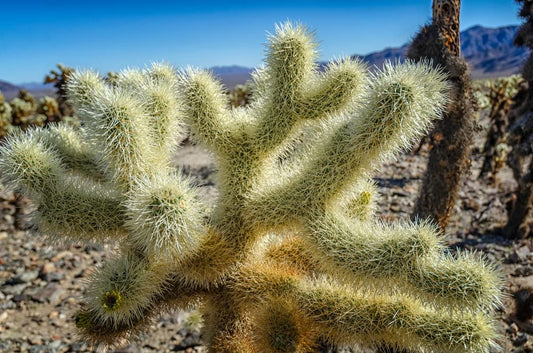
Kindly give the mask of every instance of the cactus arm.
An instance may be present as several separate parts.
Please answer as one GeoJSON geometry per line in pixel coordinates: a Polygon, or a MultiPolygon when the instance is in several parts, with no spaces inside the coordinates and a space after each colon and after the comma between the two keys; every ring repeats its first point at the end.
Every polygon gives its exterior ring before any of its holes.
{"type": "Polygon", "coordinates": [[[409,62],[398,66],[386,65],[383,71],[372,78],[366,102],[361,112],[348,123],[340,128],[309,168],[302,182],[302,196],[309,200],[308,195],[314,195],[313,200],[317,208],[321,208],[341,190],[355,179],[363,177],[372,170],[377,162],[410,146],[413,141],[427,131],[432,120],[440,116],[440,108],[446,100],[445,92],[447,88],[444,76],[437,71],[431,71],[427,64],[414,64],[409,62]]]}
{"type": "Polygon", "coordinates": [[[66,125],[52,125],[47,129],[35,130],[34,132],[39,140],[45,145],[61,156],[61,159],[66,170],[78,175],[87,177],[96,181],[104,181],[105,177],[104,172],[105,168],[97,153],[87,143],[82,140],[83,133],[79,133],[76,129],[66,125]]]}
{"type": "Polygon", "coordinates": [[[90,112],[87,108],[94,100],[96,94],[104,89],[105,85],[99,74],[90,70],[84,71],[73,71],[70,75],[66,85],[66,91],[68,96],[68,100],[73,106],[80,117],[90,118],[90,112]]]}
{"type": "Polygon", "coordinates": [[[58,154],[54,150],[42,143],[40,134],[30,131],[27,135],[19,134],[8,138],[6,145],[2,146],[0,153],[3,157],[0,163],[0,170],[4,179],[11,187],[21,190],[32,198],[38,205],[36,216],[37,222],[43,230],[49,233],[52,237],[86,241],[108,237],[115,237],[121,234],[121,228],[124,221],[124,211],[121,205],[122,198],[115,190],[86,178],[75,176],[65,170],[63,162],[58,154]]]}
{"type": "Polygon", "coordinates": [[[131,89],[142,103],[149,116],[149,121],[151,142],[154,156],[160,158],[158,167],[162,168],[169,167],[170,160],[173,150],[177,144],[178,138],[182,136],[185,130],[179,104],[176,98],[176,92],[178,88],[178,81],[175,70],[171,67],[167,65],[154,63],[151,67],[142,71],[132,70],[126,70],[119,73],[116,84],[124,89],[131,89]]]}
{"type": "Polygon", "coordinates": [[[304,87],[311,77],[315,69],[314,61],[317,55],[315,45],[309,32],[305,27],[286,24],[276,28],[276,34],[270,37],[267,52],[266,67],[263,72],[255,76],[258,100],[255,106],[258,119],[258,125],[255,138],[255,144],[258,155],[263,158],[271,151],[280,145],[287,137],[299,119],[296,109],[296,104],[302,97],[304,87]]]}
{"type": "Polygon", "coordinates": [[[88,341],[96,343],[104,343],[111,346],[124,339],[134,339],[137,333],[143,331],[159,315],[171,308],[175,310],[182,309],[190,309],[198,306],[200,302],[205,300],[208,293],[202,288],[197,287],[182,279],[177,273],[169,278],[163,276],[169,272],[159,265],[152,267],[144,267],[134,260],[126,258],[115,259],[92,275],[93,281],[91,287],[92,296],[88,298],[88,303],[78,314],[75,321],[80,335],[88,341]],[[122,277],[122,281],[113,280],[109,277],[115,275],[120,268],[127,269],[130,278],[122,277]],[[113,299],[113,295],[122,300],[122,305],[112,308],[109,299],[113,299]],[[139,297],[130,298],[132,289],[139,297]]]}
{"type": "Polygon", "coordinates": [[[231,131],[232,127],[229,110],[226,106],[227,102],[221,84],[216,81],[210,73],[206,72],[190,70],[180,76],[180,95],[184,103],[183,112],[185,119],[191,127],[193,135],[203,143],[211,150],[221,155],[225,155],[228,149],[233,146],[231,131]]]}
{"type": "Polygon", "coordinates": [[[11,188],[21,191],[33,198],[39,198],[43,190],[49,190],[55,187],[64,171],[63,163],[59,155],[39,141],[36,134],[30,132],[26,137],[23,133],[18,133],[7,137],[5,142],[0,148],[0,152],[3,158],[0,161],[0,169],[4,182],[11,188]]]}
{"type": "Polygon", "coordinates": [[[296,103],[296,109],[299,116],[304,119],[316,119],[325,118],[329,115],[341,114],[349,108],[350,104],[354,103],[355,97],[359,96],[365,77],[364,65],[348,58],[328,64],[325,72],[319,75],[313,80],[309,84],[300,101],[296,103]]]}
{"type": "Polygon", "coordinates": [[[307,240],[309,249],[314,252],[314,258],[321,263],[324,272],[346,276],[356,282],[360,282],[361,278],[376,279],[383,279],[404,287],[431,302],[445,304],[452,307],[462,306],[472,308],[480,308],[493,307],[498,304],[498,296],[501,286],[501,281],[496,271],[482,260],[469,253],[460,254],[456,258],[444,254],[436,229],[429,224],[388,226],[346,219],[338,215],[326,217],[317,217],[309,222],[309,231],[302,233],[307,240]]]}
{"type": "MultiPolygon", "coordinates": [[[[307,327],[303,332],[317,332],[326,333],[328,340],[340,345],[352,345],[357,344],[371,347],[383,342],[405,349],[439,352],[486,352],[487,347],[492,345],[493,326],[490,318],[485,314],[465,312],[463,308],[452,309],[435,306],[426,306],[412,296],[393,292],[384,295],[380,287],[360,290],[337,283],[328,277],[312,280],[289,273],[273,264],[272,266],[252,266],[244,269],[234,283],[237,293],[247,293],[250,298],[245,297],[253,311],[280,301],[298,308],[298,312],[293,313],[294,327],[307,327]]],[[[268,327],[256,326],[262,342],[272,332],[268,327]]],[[[299,341],[300,337],[286,337],[286,340],[299,341]]],[[[308,341],[302,336],[301,341],[308,345],[308,341]]],[[[295,331],[286,329],[287,334],[295,331]]],[[[283,321],[281,317],[274,321],[283,321]]]]}
{"type": "Polygon", "coordinates": [[[61,178],[59,187],[42,192],[42,196],[36,200],[38,204],[36,215],[36,221],[41,231],[58,240],[90,241],[123,238],[127,232],[124,227],[125,217],[125,210],[122,204],[123,199],[119,193],[112,189],[86,179],[68,175],[61,178]]]}
{"type": "Polygon", "coordinates": [[[475,309],[491,310],[501,304],[500,298],[503,284],[499,270],[484,258],[475,253],[467,252],[460,252],[455,256],[441,254],[434,258],[423,259],[419,264],[417,269],[413,269],[408,276],[408,283],[426,293],[429,301],[434,297],[450,306],[462,306],[475,309]]]}
{"type": "Polygon", "coordinates": [[[156,168],[154,152],[151,145],[151,136],[145,132],[150,131],[149,124],[150,118],[143,103],[139,98],[135,90],[125,88],[118,86],[112,87],[104,84],[97,75],[89,71],[76,73],[69,80],[67,91],[69,98],[81,113],[80,118],[85,127],[85,135],[92,147],[98,150],[107,168],[107,178],[123,190],[128,191],[137,178],[151,174],[156,168]]]}
{"type": "Polygon", "coordinates": [[[411,297],[402,295],[391,297],[383,296],[377,293],[364,293],[340,288],[335,283],[323,283],[299,286],[293,294],[296,304],[308,315],[314,319],[322,332],[327,332],[331,340],[339,344],[353,344],[357,343],[369,346],[373,346],[383,342],[400,348],[417,351],[429,351],[442,353],[457,352],[485,352],[492,344],[493,329],[491,320],[485,314],[474,314],[435,308],[427,308],[411,297]]]}
{"type": "Polygon", "coordinates": [[[263,158],[285,141],[299,121],[307,119],[322,119],[331,114],[337,114],[347,109],[354,100],[360,89],[364,77],[363,66],[357,62],[347,59],[328,65],[324,74],[318,74],[314,61],[317,55],[312,36],[305,27],[287,24],[277,28],[276,35],[270,38],[266,62],[267,68],[260,71],[254,76],[256,89],[257,103],[252,105],[256,110],[258,125],[255,137],[256,141],[255,145],[259,157],[263,158]]]}
{"type": "Polygon", "coordinates": [[[126,191],[130,189],[136,178],[152,174],[154,171],[152,162],[154,157],[151,148],[150,136],[145,133],[149,130],[148,125],[149,119],[142,105],[132,93],[116,88],[107,87],[97,93],[94,102],[90,105],[88,119],[81,119],[87,126],[87,136],[93,144],[100,147],[103,159],[109,162],[110,179],[114,181],[121,189],[126,191]]]}

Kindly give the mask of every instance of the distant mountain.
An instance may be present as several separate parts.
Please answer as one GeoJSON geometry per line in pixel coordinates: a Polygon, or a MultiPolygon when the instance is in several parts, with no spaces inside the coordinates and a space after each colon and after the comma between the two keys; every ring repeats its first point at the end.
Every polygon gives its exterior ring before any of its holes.
{"type": "Polygon", "coordinates": [[[518,26],[509,26],[497,28],[485,28],[481,26],[474,26],[463,32],[461,36],[462,48],[462,54],[470,64],[472,71],[474,77],[480,78],[502,76],[519,73],[530,53],[526,48],[518,47],[513,45],[513,41],[519,28],[518,26]]]}
{"type": "MultiPolygon", "coordinates": [[[[480,26],[475,26],[461,32],[461,48],[462,54],[469,63],[474,78],[486,78],[504,76],[519,73],[523,64],[529,55],[528,49],[520,48],[513,45],[514,38],[518,30],[518,26],[510,26],[495,28],[487,28],[480,26]]],[[[354,55],[354,57],[358,57],[369,64],[381,67],[385,60],[389,60],[404,59],[408,48],[408,43],[400,47],[389,48],[376,52],[365,55],[354,55]]]]}
{"type": "Polygon", "coordinates": [[[5,81],[0,81],[0,91],[4,96],[7,101],[11,100],[16,97],[21,89],[24,89],[28,91],[36,98],[40,98],[46,96],[55,96],[55,90],[52,84],[45,84],[33,82],[31,83],[24,83],[16,85],[10,83],[5,81]]]}
{"type": "Polygon", "coordinates": [[[229,90],[233,89],[237,84],[241,84],[252,78],[251,75],[254,69],[235,65],[232,66],[217,66],[210,68],[214,75],[218,77],[224,84],[229,90]]]}
{"type": "Polygon", "coordinates": [[[211,70],[215,75],[236,74],[249,73],[254,70],[253,69],[246,67],[235,65],[231,65],[233,66],[215,66],[210,68],[209,70],[211,70]]]}
{"type": "Polygon", "coordinates": [[[23,83],[19,84],[19,86],[29,91],[44,91],[54,89],[53,85],[52,83],[44,84],[46,83],[34,82],[31,82],[27,83],[23,83]]]}
{"type": "Polygon", "coordinates": [[[0,80],[0,91],[4,96],[6,100],[10,100],[17,95],[20,89],[21,88],[17,86],[5,81],[0,80]]]}

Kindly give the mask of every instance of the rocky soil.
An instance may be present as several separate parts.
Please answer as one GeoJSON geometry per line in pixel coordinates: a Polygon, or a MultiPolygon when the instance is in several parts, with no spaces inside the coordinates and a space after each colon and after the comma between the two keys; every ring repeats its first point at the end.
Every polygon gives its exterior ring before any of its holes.
{"type": "MultiPolygon", "coordinates": [[[[73,245],[52,246],[31,228],[24,217],[31,211],[31,203],[3,189],[0,193],[0,352],[98,352],[102,347],[91,347],[77,340],[73,317],[84,294],[84,282],[95,267],[109,257],[112,249],[110,245],[73,245]]],[[[476,180],[480,164],[480,154],[474,153],[472,157],[473,172],[464,183],[445,239],[451,247],[478,250],[500,265],[505,275],[505,291],[507,295],[498,311],[498,322],[502,336],[500,342],[503,352],[533,352],[533,239],[511,242],[500,236],[497,229],[506,221],[506,205],[516,185],[506,168],[499,173],[495,184],[476,180]]],[[[378,216],[385,221],[409,219],[424,172],[427,153],[423,151],[420,155],[403,155],[396,161],[388,163],[375,174],[380,193],[378,216]]],[[[139,340],[113,352],[205,352],[198,328],[198,314],[194,312],[175,312],[159,318],[139,340]]],[[[216,199],[215,167],[210,156],[197,146],[185,145],[176,156],[177,166],[195,178],[206,198],[212,201],[216,199]]]]}

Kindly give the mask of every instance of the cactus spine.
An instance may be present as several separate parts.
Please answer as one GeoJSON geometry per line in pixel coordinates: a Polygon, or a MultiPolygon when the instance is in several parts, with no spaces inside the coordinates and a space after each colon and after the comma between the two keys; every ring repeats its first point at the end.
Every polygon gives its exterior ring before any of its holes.
{"type": "Polygon", "coordinates": [[[381,344],[438,352],[486,352],[494,343],[495,333],[489,312],[498,303],[500,280],[492,266],[470,253],[448,256],[434,227],[425,223],[381,224],[372,217],[374,184],[367,180],[374,167],[421,136],[440,115],[448,87],[443,74],[424,63],[387,64],[383,70],[369,76],[361,63],[349,59],[337,60],[320,73],[315,65],[316,43],[306,27],[289,23],[279,26],[269,42],[266,67],[255,74],[253,101],[247,106],[230,110],[222,87],[209,73],[192,69],[177,73],[165,64],[140,71],[130,70],[119,73],[111,86],[94,72],[74,72],[69,79],[67,92],[84,125],[80,131],[64,128],[13,136],[1,150],[0,169],[8,183],[28,193],[39,205],[37,222],[48,234],[67,239],[92,241],[107,238],[119,241],[120,255],[102,266],[91,278],[85,309],[77,316],[77,325],[87,339],[111,344],[134,335],[160,311],[202,304],[208,346],[212,352],[311,352],[320,339],[343,345],[359,344],[369,346],[381,344]],[[194,186],[168,163],[177,137],[183,125],[189,125],[194,138],[214,152],[218,162],[220,195],[214,212],[205,214],[194,186]]]}

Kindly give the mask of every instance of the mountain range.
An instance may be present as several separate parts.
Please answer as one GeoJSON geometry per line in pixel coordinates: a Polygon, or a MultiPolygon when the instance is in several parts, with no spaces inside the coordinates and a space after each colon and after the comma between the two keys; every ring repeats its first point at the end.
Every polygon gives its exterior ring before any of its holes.
{"type": "MultiPolygon", "coordinates": [[[[518,30],[518,26],[509,26],[494,28],[488,28],[477,25],[461,32],[461,48],[462,54],[469,63],[474,79],[490,78],[504,76],[519,73],[522,66],[529,55],[529,51],[525,48],[517,47],[512,44],[518,30]]],[[[232,89],[237,84],[245,82],[250,79],[253,68],[233,65],[235,66],[220,66],[212,67],[211,71],[223,82],[228,89],[232,89]]],[[[398,47],[393,47],[364,55],[352,55],[359,58],[371,66],[381,67],[385,60],[404,60],[409,44],[398,47]]],[[[0,80],[0,90],[8,100],[15,96],[20,88],[24,88],[40,97],[53,91],[51,86],[37,83],[22,84],[17,86],[0,80]]]]}
{"type": "MultiPolygon", "coordinates": [[[[504,76],[519,73],[522,66],[529,55],[529,51],[525,48],[514,46],[513,42],[519,27],[517,26],[508,26],[496,28],[488,28],[480,26],[474,26],[460,33],[461,39],[461,54],[468,62],[474,79],[491,78],[504,76]]],[[[399,60],[404,59],[409,45],[408,43],[400,47],[388,48],[383,50],[365,55],[354,55],[354,57],[358,57],[369,64],[381,67],[385,60],[399,60]]]]}

